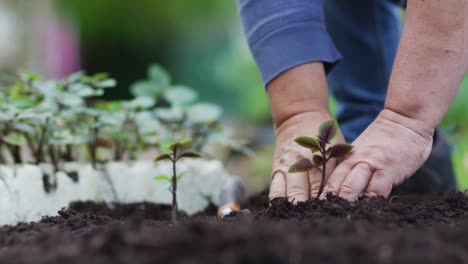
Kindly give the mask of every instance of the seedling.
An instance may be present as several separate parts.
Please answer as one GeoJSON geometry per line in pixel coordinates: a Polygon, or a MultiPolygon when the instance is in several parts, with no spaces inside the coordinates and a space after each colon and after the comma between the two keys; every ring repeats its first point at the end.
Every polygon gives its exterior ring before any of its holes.
{"type": "Polygon", "coordinates": [[[336,135],[338,131],[338,126],[336,120],[330,120],[321,124],[318,135],[314,138],[312,137],[302,136],[295,139],[295,142],[308,149],[314,154],[312,160],[304,158],[292,165],[289,169],[290,173],[308,172],[315,168],[321,170],[322,174],[320,186],[317,198],[319,198],[323,191],[325,183],[326,171],[326,164],[333,158],[341,158],[349,154],[352,150],[352,145],[346,144],[336,144],[327,148],[331,141],[336,135]]]}
{"type": "Polygon", "coordinates": [[[182,158],[200,158],[201,154],[196,152],[190,151],[184,151],[184,149],[190,144],[191,140],[187,138],[170,144],[161,148],[164,152],[156,157],[153,161],[158,162],[164,160],[170,160],[172,163],[172,175],[160,175],[155,177],[154,179],[160,181],[168,181],[172,185],[168,188],[172,195],[172,210],[171,215],[172,221],[175,225],[177,222],[177,214],[178,210],[177,195],[177,185],[178,183],[186,172],[187,171],[177,174],[177,162],[182,158]]]}

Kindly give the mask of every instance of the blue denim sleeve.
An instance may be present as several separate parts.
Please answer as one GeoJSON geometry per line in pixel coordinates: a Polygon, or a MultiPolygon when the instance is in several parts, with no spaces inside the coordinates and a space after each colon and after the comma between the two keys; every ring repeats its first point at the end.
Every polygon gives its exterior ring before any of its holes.
{"type": "Polygon", "coordinates": [[[251,51],[260,71],[265,85],[284,71],[301,64],[316,61],[323,61],[327,72],[341,57],[326,30],[322,4],[322,0],[237,0],[239,13],[244,27],[244,31],[251,51]]]}

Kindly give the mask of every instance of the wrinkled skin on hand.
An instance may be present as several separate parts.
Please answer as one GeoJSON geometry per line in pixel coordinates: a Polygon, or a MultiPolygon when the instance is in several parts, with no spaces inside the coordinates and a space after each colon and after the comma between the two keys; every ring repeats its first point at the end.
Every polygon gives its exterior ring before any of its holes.
{"type": "Polygon", "coordinates": [[[432,148],[433,130],[429,129],[422,123],[403,116],[389,110],[383,110],[373,123],[353,142],[353,152],[344,159],[335,169],[328,179],[322,198],[329,192],[351,201],[356,201],[360,196],[369,197],[382,196],[387,198],[393,187],[401,183],[416,172],[428,158],[432,148]]]}
{"type": "MultiPolygon", "coordinates": [[[[294,116],[288,119],[276,128],[276,146],[273,160],[272,179],[269,198],[272,199],[278,197],[286,197],[291,201],[295,202],[308,200],[317,196],[319,190],[321,178],[321,170],[317,169],[313,169],[306,173],[288,173],[289,167],[302,158],[307,158],[311,159],[313,155],[310,150],[298,145],[294,140],[300,136],[315,136],[321,124],[326,121],[333,119],[329,113],[325,112],[306,112],[294,116]]],[[[331,159],[327,165],[327,174],[330,175],[336,164],[336,159],[331,159]]],[[[342,143],[346,143],[340,131],[331,144],[342,143]]]]}

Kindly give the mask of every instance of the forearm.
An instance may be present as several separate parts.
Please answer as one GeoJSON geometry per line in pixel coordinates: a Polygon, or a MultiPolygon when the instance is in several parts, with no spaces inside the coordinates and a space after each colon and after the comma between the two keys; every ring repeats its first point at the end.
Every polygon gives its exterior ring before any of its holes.
{"type": "Polygon", "coordinates": [[[398,52],[395,61],[386,101],[385,108],[403,116],[419,122],[428,130],[434,129],[439,123],[447,111],[456,94],[468,65],[465,37],[468,40],[468,26],[466,16],[468,12],[468,0],[449,0],[445,1],[431,0],[414,0],[409,2],[405,24],[398,52]]]}
{"type": "Polygon", "coordinates": [[[267,88],[269,95],[275,127],[279,127],[282,123],[291,118],[306,113],[314,112],[323,113],[328,113],[329,109],[328,98],[328,90],[325,72],[323,64],[318,62],[300,65],[285,72],[270,82],[267,88]]]}

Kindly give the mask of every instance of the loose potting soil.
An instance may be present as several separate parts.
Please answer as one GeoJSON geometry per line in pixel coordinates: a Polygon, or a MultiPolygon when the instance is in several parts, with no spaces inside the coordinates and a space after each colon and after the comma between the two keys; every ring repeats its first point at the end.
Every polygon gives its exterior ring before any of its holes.
{"type": "Polygon", "coordinates": [[[108,205],[88,202],[77,202],[60,211],[58,216],[45,217],[39,222],[0,227],[0,263],[273,263],[468,263],[468,199],[463,193],[457,192],[428,197],[395,196],[388,200],[381,198],[360,201],[354,205],[329,195],[327,201],[309,201],[293,205],[285,199],[274,199],[269,206],[266,192],[244,201],[244,208],[249,208],[250,212],[244,211],[219,220],[215,215],[216,207],[209,207],[203,212],[190,217],[181,213],[179,225],[170,224],[170,207],[148,203],[108,205]]]}

